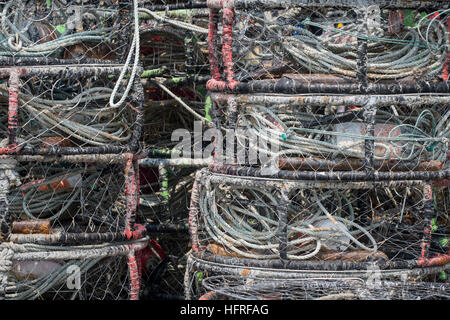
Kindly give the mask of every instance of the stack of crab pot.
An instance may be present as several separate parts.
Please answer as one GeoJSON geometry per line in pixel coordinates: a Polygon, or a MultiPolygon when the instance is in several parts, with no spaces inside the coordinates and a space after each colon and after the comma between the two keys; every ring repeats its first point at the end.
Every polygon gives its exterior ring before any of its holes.
{"type": "Polygon", "coordinates": [[[135,223],[139,184],[137,156],[143,117],[143,91],[139,76],[142,71],[135,49],[139,44],[138,1],[77,1],[13,0],[0,3],[2,17],[0,35],[0,101],[2,109],[1,142],[1,188],[0,299],[137,299],[140,291],[140,277],[143,254],[149,243],[144,227],[135,223]]]}
{"type": "Polygon", "coordinates": [[[185,299],[448,299],[450,295],[447,277],[450,260],[448,241],[450,222],[448,214],[450,202],[448,148],[450,125],[448,62],[449,3],[445,1],[360,1],[354,0],[322,1],[208,0],[210,10],[208,42],[211,79],[206,83],[212,103],[211,116],[217,132],[214,163],[197,172],[192,192],[189,221],[192,248],[185,274],[185,299]]]}
{"type": "MultiPolygon", "coordinates": [[[[205,1],[142,1],[139,8],[140,22],[140,47],[143,72],[141,76],[144,92],[144,106],[143,133],[141,139],[142,148],[139,154],[139,176],[140,180],[139,209],[139,219],[145,224],[156,253],[147,260],[142,280],[142,299],[183,299],[183,279],[186,263],[186,254],[189,249],[189,237],[187,225],[190,196],[196,168],[207,166],[209,159],[195,159],[192,154],[183,154],[179,148],[179,138],[183,136],[194,137],[194,130],[201,130],[208,127],[211,123],[205,103],[206,83],[209,77],[207,38],[208,30],[208,9],[205,1]]],[[[195,147],[202,151],[201,140],[195,147]]]]}

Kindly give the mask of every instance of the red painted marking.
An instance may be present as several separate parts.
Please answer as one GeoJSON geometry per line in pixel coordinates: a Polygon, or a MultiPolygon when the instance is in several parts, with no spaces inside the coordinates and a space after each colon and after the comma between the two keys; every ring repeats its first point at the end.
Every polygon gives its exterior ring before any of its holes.
{"type": "Polygon", "coordinates": [[[206,300],[212,300],[213,296],[214,298],[215,293],[214,291],[210,291],[202,295],[202,296],[198,299],[203,301],[206,300]]]}
{"type": "MultiPolygon", "coordinates": [[[[444,64],[442,77],[444,81],[448,81],[449,75],[449,68],[450,58],[450,54],[447,54],[447,56],[444,64]]],[[[449,41],[450,39],[450,17],[448,17],[447,20],[447,27],[449,34],[449,41]]]]}
{"type": "Polygon", "coordinates": [[[419,259],[417,263],[421,267],[432,267],[445,265],[449,263],[450,263],[450,249],[447,253],[448,254],[441,255],[443,254],[438,254],[436,257],[428,259],[423,257],[419,259]]]}
{"type": "Polygon", "coordinates": [[[224,3],[223,14],[223,42],[222,46],[223,60],[227,83],[228,88],[233,90],[239,82],[234,79],[233,61],[232,54],[232,34],[234,18],[234,8],[230,7],[228,1],[224,3]]]}
{"type": "Polygon", "coordinates": [[[17,69],[11,70],[9,81],[9,95],[8,118],[8,137],[9,135],[8,152],[10,154],[17,152],[17,139],[18,117],[18,91],[20,71],[17,69]]]}
{"type": "Polygon", "coordinates": [[[138,267],[138,271],[141,278],[143,274],[145,274],[147,263],[150,259],[156,257],[162,260],[166,258],[164,251],[160,245],[158,244],[156,240],[152,239],[150,239],[149,244],[151,246],[148,246],[141,250],[136,252],[136,254],[135,254],[138,267]],[[158,255],[155,255],[155,251],[156,253],[158,255]]]}
{"type": "Polygon", "coordinates": [[[130,280],[130,300],[138,300],[139,298],[140,282],[140,276],[138,267],[134,251],[132,251],[128,256],[128,264],[130,280]]]}
{"type": "Polygon", "coordinates": [[[133,232],[131,231],[133,226],[137,207],[137,188],[136,173],[134,168],[133,159],[133,155],[129,154],[126,162],[125,169],[125,190],[126,202],[125,225],[125,229],[124,233],[128,239],[133,238],[133,232]]]}

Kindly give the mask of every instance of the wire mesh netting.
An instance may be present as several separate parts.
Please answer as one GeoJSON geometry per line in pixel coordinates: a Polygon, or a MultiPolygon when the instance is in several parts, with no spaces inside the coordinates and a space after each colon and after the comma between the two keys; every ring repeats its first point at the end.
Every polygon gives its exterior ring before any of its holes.
{"type": "MultiPolygon", "coordinates": [[[[121,10],[128,6],[128,1],[86,1],[82,0],[64,1],[53,0],[49,1],[43,0],[26,1],[22,0],[0,1],[1,19],[0,48],[0,56],[14,58],[15,63],[25,62],[29,58],[44,58],[50,61],[66,60],[70,64],[99,61],[109,63],[124,60],[123,56],[128,45],[128,31],[132,21],[128,10],[126,14],[121,10]]],[[[27,61],[39,61],[31,59],[27,61]]]]}

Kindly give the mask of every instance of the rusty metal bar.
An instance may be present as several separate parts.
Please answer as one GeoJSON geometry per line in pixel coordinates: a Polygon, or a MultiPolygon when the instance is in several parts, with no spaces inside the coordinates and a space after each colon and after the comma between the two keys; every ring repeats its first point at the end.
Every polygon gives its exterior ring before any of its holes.
{"type": "MultiPolygon", "coordinates": [[[[351,171],[363,169],[364,165],[363,160],[357,159],[333,160],[328,160],[319,158],[279,158],[279,168],[287,170],[326,171],[351,171]]],[[[440,161],[435,160],[418,162],[412,162],[387,160],[385,161],[374,161],[374,169],[381,171],[409,171],[413,170],[418,171],[438,171],[444,169],[444,164],[440,161]]]]}

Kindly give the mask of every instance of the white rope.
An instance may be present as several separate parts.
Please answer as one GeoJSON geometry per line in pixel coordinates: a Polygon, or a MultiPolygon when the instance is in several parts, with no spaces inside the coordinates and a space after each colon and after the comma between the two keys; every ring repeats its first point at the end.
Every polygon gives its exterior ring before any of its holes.
{"type": "Polygon", "coordinates": [[[161,83],[157,81],[154,81],[155,85],[156,84],[163,90],[179,103],[182,106],[193,115],[197,118],[202,121],[202,123],[207,125],[212,126],[212,121],[202,116],[195,111],[169,89],[161,83]]]}
{"type": "Polygon", "coordinates": [[[134,10],[134,28],[135,26],[133,41],[128,55],[123,69],[122,70],[118,80],[116,83],[110,98],[109,103],[111,107],[117,107],[121,106],[127,97],[130,90],[133,84],[137,71],[139,62],[140,50],[139,22],[138,10],[138,0],[133,0],[134,10]],[[135,57],[133,67],[129,81],[121,99],[115,104],[114,100],[118,90],[127,70],[131,60],[133,53],[133,49],[135,52],[135,57]]]}

